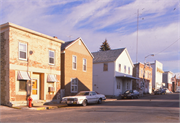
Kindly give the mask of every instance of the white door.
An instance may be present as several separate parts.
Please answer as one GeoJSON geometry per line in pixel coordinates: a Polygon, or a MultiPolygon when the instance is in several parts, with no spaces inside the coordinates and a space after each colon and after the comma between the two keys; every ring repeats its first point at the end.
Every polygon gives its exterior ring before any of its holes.
{"type": "Polygon", "coordinates": [[[37,79],[33,79],[32,82],[32,99],[35,100],[39,100],[39,80],[37,79]]]}
{"type": "Polygon", "coordinates": [[[98,75],[94,75],[93,78],[93,85],[94,83],[93,87],[93,91],[97,91],[98,93],[98,87],[99,89],[98,84],[98,75]]]}

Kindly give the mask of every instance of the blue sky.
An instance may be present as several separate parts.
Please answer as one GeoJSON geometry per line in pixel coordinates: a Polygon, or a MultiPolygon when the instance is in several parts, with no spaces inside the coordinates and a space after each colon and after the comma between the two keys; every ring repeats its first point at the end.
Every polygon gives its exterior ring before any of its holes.
{"type": "Polygon", "coordinates": [[[145,60],[149,62],[154,62],[155,59],[163,63],[163,70],[165,71],[180,72],[180,63],[179,59],[180,53],[180,40],[178,40],[180,37],[180,0],[0,0],[0,24],[4,23],[9,22],[31,29],[50,36],[56,36],[60,39],[66,41],[75,39],[81,37],[91,52],[99,51],[100,46],[106,37],[111,48],[114,49],[125,47],[127,48],[133,62],[136,63],[136,51],[137,29],[137,10],[139,10],[139,21],[138,28],[139,26],[138,37],[138,62],[144,62],[144,58],[148,55],[153,53],[156,55],[153,57],[149,57],[145,60]],[[171,44],[174,43],[173,45],[165,50],[163,50],[171,44]]]}

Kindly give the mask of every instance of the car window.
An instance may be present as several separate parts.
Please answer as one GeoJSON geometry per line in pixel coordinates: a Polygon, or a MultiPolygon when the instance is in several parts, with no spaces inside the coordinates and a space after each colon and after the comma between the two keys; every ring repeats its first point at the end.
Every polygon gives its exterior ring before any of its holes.
{"type": "Polygon", "coordinates": [[[93,95],[96,95],[96,92],[92,92],[93,95]]]}
{"type": "Polygon", "coordinates": [[[78,96],[89,95],[89,92],[80,92],[75,96],[78,96]]]}

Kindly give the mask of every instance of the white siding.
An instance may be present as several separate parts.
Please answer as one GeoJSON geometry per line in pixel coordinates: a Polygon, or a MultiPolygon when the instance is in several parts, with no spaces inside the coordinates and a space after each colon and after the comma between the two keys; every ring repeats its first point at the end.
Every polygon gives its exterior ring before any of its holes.
{"type": "Polygon", "coordinates": [[[108,65],[108,71],[103,71],[103,64],[105,63],[101,63],[93,64],[93,90],[106,95],[114,95],[114,80],[115,82],[114,77],[114,62],[109,62],[108,65]]]}

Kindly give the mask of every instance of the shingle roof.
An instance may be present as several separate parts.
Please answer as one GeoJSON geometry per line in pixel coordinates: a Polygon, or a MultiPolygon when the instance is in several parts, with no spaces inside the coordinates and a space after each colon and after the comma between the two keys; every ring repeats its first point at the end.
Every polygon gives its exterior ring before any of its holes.
{"type": "Polygon", "coordinates": [[[94,57],[93,62],[94,63],[106,62],[110,62],[115,61],[124,50],[126,48],[120,48],[122,49],[117,49],[105,51],[101,51],[95,52],[92,53],[94,57]]]}
{"type": "Polygon", "coordinates": [[[65,48],[73,42],[76,40],[72,40],[74,41],[69,41],[64,43],[64,44],[61,45],[61,51],[65,50],[65,48]]]}

